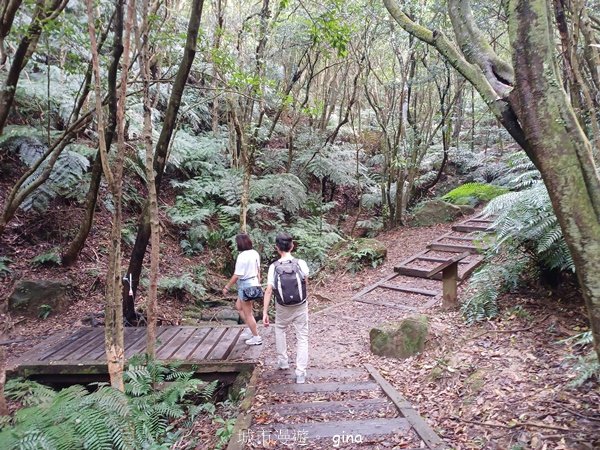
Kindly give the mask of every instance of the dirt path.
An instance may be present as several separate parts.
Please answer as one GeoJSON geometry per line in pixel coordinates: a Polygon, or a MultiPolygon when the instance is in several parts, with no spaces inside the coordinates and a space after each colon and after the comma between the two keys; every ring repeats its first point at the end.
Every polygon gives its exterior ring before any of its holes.
{"type": "MultiPolygon", "coordinates": [[[[450,230],[451,224],[426,228],[404,228],[377,237],[388,247],[388,258],[382,266],[356,274],[333,275],[312,290],[310,322],[310,366],[306,383],[311,383],[310,369],[363,368],[365,363],[371,363],[411,403],[445,441],[454,449],[488,448],[577,449],[597,448],[600,397],[597,384],[589,383],[576,390],[567,386],[571,378],[565,358],[569,355],[569,347],[556,345],[558,340],[574,333],[585,324],[582,305],[569,303],[554,305],[547,312],[539,300],[517,295],[506,298],[504,304],[519,305],[524,314],[506,314],[496,321],[471,327],[466,326],[457,312],[442,312],[438,304],[427,311],[431,327],[431,334],[426,351],[421,355],[402,361],[371,355],[369,348],[369,329],[379,324],[404,318],[412,313],[404,310],[349,301],[358,290],[391,274],[397,262],[423,249],[429,242],[450,230]]],[[[257,387],[259,407],[269,395],[269,379],[276,370],[274,338],[272,334],[265,342],[263,376],[257,387]]],[[[416,441],[409,436],[403,440],[359,448],[405,448],[414,446],[416,441]]],[[[294,339],[289,337],[288,346],[294,361],[294,339]]],[[[415,303],[409,294],[393,293],[405,297],[408,305],[415,303]]],[[[355,448],[349,442],[339,448],[355,448]]]]}

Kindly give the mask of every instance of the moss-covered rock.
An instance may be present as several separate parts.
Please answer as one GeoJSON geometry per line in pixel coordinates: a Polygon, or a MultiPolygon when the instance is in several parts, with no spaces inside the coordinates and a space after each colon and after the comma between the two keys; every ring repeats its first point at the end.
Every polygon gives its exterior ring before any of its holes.
{"type": "Polygon", "coordinates": [[[349,242],[346,250],[341,255],[346,258],[349,264],[347,268],[353,272],[356,272],[366,267],[376,267],[384,262],[387,255],[387,249],[385,245],[376,239],[368,238],[360,238],[349,242]]]}
{"type": "Polygon", "coordinates": [[[398,323],[385,324],[371,329],[370,334],[370,344],[371,352],[377,355],[391,357],[399,359],[407,358],[423,351],[428,334],[429,328],[427,316],[419,315],[406,318],[398,323]]]}
{"type": "Polygon", "coordinates": [[[37,280],[23,279],[16,283],[13,291],[8,299],[8,309],[9,311],[32,316],[38,316],[42,311],[42,309],[48,309],[53,312],[58,312],[65,308],[70,302],[69,292],[71,285],[70,280],[37,280]]]}
{"type": "Polygon", "coordinates": [[[428,226],[443,223],[451,222],[465,214],[461,208],[461,207],[454,205],[439,199],[435,199],[421,203],[413,212],[412,225],[417,226],[428,226]]]}

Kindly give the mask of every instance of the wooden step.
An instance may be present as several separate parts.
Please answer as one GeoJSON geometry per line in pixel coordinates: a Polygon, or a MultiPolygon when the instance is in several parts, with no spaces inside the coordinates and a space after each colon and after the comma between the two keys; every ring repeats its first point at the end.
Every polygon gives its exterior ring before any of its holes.
{"type": "Polygon", "coordinates": [[[395,409],[395,405],[383,397],[374,399],[353,400],[339,401],[331,401],[296,403],[281,403],[263,406],[260,410],[270,412],[277,413],[278,415],[285,416],[303,414],[303,415],[325,413],[338,413],[352,411],[363,412],[383,410],[389,407],[395,409]]]}
{"type": "MultiPolygon", "coordinates": [[[[319,379],[327,379],[331,378],[337,380],[358,378],[363,377],[364,379],[368,379],[368,374],[365,370],[358,368],[321,369],[315,368],[309,368],[307,371],[307,377],[312,381],[319,379]]],[[[275,369],[270,371],[268,370],[264,371],[261,376],[262,379],[268,382],[274,383],[282,383],[288,381],[295,381],[295,374],[293,369],[281,370],[275,369]]]]}
{"type": "Polygon", "coordinates": [[[407,420],[403,418],[381,419],[373,419],[321,422],[311,422],[295,424],[289,424],[254,426],[252,430],[256,436],[272,436],[274,440],[278,436],[292,436],[305,438],[305,443],[315,439],[330,438],[334,436],[360,436],[364,438],[369,436],[394,435],[405,433],[409,431],[410,425],[407,420]]]}
{"type": "MultiPolygon", "coordinates": [[[[379,287],[383,288],[402,292],[411,293],[428,296],[436,296],[438,293],[434,291],[427,290],[404,285],[381,284],[379,287]]],[[[403,272],[397,272],[401,274],[403,272]]]]}
{"type": "Polygon", "coordinates": [[[468,251],[474,254],[478,253],[479,249],[475,246],[463,245],[445,244],[437,243],[432,243],[427,246],[428,249],[435,251],[441,251],[461,253],[465,251],[468,251]]]}
{"type": "Polygon", "coordinates": [[[269,391],[275,393],[296,393],[337,392],[361,391],[365,390],[372,391],[376,391],[380,389],[378,383],[368,382],[338,383],[339,382],[329,382],[327,383],[317,383],[295,384],[279,384],[269,387],[269,391]]]}
{"type": "Polygon", "coordinates": [[[452,227],[454,231],[467,233],[474,232],[491,232],[495,231],[491,228],[478,225],[457,224],[452,227]]]}
{"type": "MultiPolygon", "coordinates": [[[[414,259],[416,260],[420,260],[434,262],[442,263],[446,262],[449,258],[431,257],[424,256],[420,256],[414,259]]],[[[463,261],[459,261],[459,264],[468,264],[469,262],[465,260],[461,260],[463,261]]]]}

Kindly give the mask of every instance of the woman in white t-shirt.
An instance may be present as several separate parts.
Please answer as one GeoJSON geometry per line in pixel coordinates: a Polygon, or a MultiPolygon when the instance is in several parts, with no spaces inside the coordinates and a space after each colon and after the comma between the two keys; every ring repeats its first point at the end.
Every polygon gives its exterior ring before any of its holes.
{"type": "Polygon", "coordinates": [[[262,339],[258,334],[256,321],[253,312],[253,299],[249,299],[244,293],[244,289],[254,286],[260,286],[261,282],[260,271],[260,256],[258,252],[253,249],[253,245],[249,236],[245,233],[236,235],[236,245],[239,252],[236,262],[234,274],[223,289],[223,294],[227,295],[230,287],[237,282],[238,296],[236,303],[236,307],[242,319],[249,329],[242,334],[242,338],[246,338],[245,343],[249,345],[257,345],[262,344],[262,339]]]}

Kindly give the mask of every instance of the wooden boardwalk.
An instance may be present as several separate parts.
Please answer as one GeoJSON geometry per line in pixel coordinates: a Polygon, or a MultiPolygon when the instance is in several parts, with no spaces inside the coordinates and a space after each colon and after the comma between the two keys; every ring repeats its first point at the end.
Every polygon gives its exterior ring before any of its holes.
{"type": "MultiPolygon", "coordinates": [[[[203,373],[226,372],[238,372],[253,368],[258,361],[263,345],[247,346],[240,337],[244,328],[240,326],[233,327],[213,326],[203,327],[181,326],[157,327],[157,359],[163,361],[181,361],[187,365],[194,366],[194,371],[203,373]]],[[[23,376],[40,375],[105,375],[107,371],[104,343],[104,327],[86,327],[69,332],[56,335],[50,337],[15,360],[9,362],[9,372],[23,376]]],[[[146,348],[146,327],[125,327],[124,334],[126,359],[144,352],[146,348]]]]}

